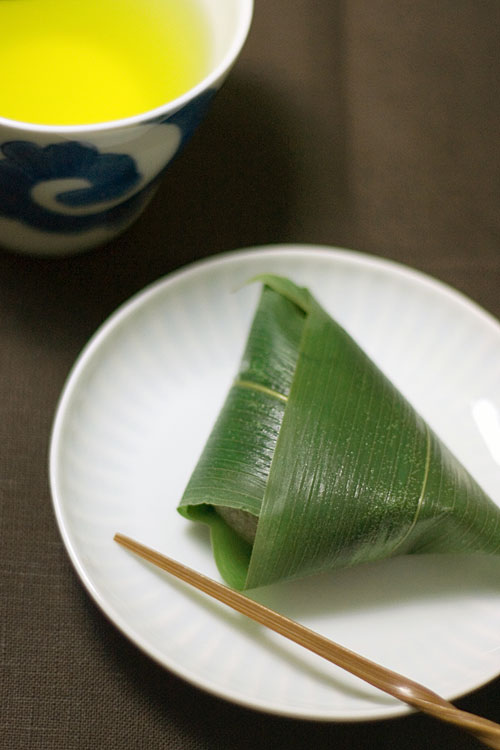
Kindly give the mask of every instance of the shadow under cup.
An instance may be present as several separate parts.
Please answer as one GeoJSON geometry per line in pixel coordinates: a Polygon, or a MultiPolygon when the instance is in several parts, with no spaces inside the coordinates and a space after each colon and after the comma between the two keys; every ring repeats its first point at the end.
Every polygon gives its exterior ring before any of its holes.
{"type": "Polygon", "coordinates": [[[243,47],[252,20],[253,0],[198,0],[201,12],[205,14],[212,47],[212,63],[205,77],[185,94],[158,108],[130,118],[91,125],[59,126],[39,125],[0,118],[0,246],[13,251],[35,255],[62,256],[90,249],[106,242],[122,232],[135,221],[152,197],[165,169],[190,137],[204,116],[214,93],[219,89],[243,47]]]}

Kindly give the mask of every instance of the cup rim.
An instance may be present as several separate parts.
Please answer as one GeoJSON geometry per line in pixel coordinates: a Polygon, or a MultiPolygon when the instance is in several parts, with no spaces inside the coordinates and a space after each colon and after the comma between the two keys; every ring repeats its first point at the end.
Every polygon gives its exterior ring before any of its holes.
{"type": "Polygon", "coordinates": [[[55,134],[88,134],[137,126],[159,118],[174,114],[201,93],[209,89],[222,77],[228,72],[236,60],[242,49],[249,32],[254,12],[254,0],[239,0],[244,6],[241,13],[241,17],[230,46],[221,60],[211,71],[194,86],[183,94],[155,108],[129,117],[95,123],[79,125],[56,125],[32,123],[13,119],[0,116],[0,126],[7,127],[34,133],[55,134]]]}

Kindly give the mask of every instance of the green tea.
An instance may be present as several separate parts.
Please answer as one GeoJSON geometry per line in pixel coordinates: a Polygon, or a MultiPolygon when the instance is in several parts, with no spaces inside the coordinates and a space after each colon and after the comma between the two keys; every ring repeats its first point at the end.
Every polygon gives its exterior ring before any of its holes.
{"type": "Polygon", "coordinates": [[[0,92],[0,116],[30,123],[57,125],[91,124],[132,116],[155,108],[181,95],[202,79],[210,66],[211,51],[208,24],[198,0],[0,0],[0,69],[2,73],[0,92]]]}

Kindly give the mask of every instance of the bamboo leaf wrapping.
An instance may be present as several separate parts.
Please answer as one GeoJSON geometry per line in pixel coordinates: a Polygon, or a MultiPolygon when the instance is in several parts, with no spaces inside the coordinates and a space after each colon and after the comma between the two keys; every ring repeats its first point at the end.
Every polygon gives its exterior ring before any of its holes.
{"type": "Polygon", "coordinates": [[[279,276],[259,276],[264,285],[238,373],[180,503],[178,511],[186,517],[209,524],[215,559],[223,579],[236,588],[245,589],[400,554],[435,552],[500,553],[500,511],[412,407],[341,326],[325,312],[308,291],[279,276]]]}

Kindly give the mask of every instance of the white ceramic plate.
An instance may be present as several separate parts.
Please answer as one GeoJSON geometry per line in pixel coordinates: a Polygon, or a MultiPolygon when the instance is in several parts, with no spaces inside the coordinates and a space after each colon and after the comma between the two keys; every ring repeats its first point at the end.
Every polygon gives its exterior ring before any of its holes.
{"type": "MultiPolygon", "coordinates": [[[[315,247],[283,246],[230,253],[193,265],[151,286],[116,312],[95,335],[78,360],[64,389],[54,424],[50,460],[50,478],[57,520],[69,555],[88,592],[123,633],[164,666],[203,689],[240,704],[278,714],[311,719],[353,721],[395,716],[409,710],[403,705],[143,563],[112,541],[115,532],[122,532],[218,579],[205,528],[188,522],[175,509],[236,369],[259,292],[257,285],[244,286],[244,282],[259,272],[277,272],[309,287],[328,311],[338,319],[387,373],[500,505],[500,326],[493,318],[455,291],[419,273],[387,261],[347,251],[315,247]]],[[[405,557],[256,591],[254,597],[335,640],[454,699],[500,674],[500,565],[497,558],[405,557]]]]}

